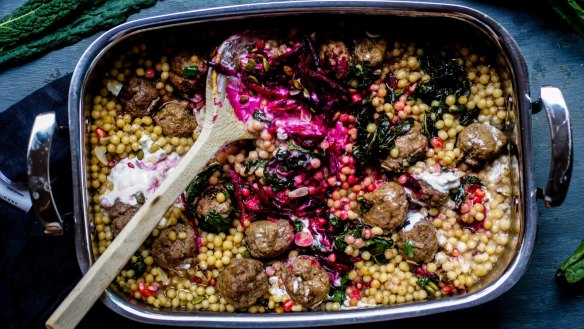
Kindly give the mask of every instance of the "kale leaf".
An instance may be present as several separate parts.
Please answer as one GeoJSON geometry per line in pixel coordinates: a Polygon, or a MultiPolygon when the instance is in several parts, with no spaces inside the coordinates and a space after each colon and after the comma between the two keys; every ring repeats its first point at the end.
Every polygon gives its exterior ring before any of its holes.
{"type": "MultiPolygon", "coordinates": [[[[144,8],[153,6],[157,0],[102,0],[92,2],[90,7],[71,20],[65,20],[55,26],[53,30],[49,29],[43,30],[43,34],[36,35],[36,39],[16,45],[9,49],[0,50],[0,70],[8,67],[8,65],[23,62],[33,58],[51,50],[60,48],[77,42],[88,36],[93,34],[98,31],[110,28],[126,21],[128,17],[144,8]]],[[[56,2],[60,0],[52,0],[56,2]]]]}

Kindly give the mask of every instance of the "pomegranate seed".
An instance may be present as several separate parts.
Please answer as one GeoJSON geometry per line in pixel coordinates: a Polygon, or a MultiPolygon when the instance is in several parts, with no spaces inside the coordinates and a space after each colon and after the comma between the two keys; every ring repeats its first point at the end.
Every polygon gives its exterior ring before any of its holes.
{"type": "Polygon", "coordinates": [[[444,146],[444,144],[442,140],[438,137],[435,137],[431,140],[431,144],[436,148],[443,148],[444,146]]]}
{"type": "Polygon", "coordinates": [[[107,136],[107,134],[103,128],[99,127],[98,126],[95,130],[96,136],[97,134],[98,139],[101,139],[107,136]]]}
{"type": "Polygon", "coordinates": [[[216,279],[214,278],[212,278],[209,283],[211,286],[215,286],[216,284],[216,279]]]}
{"type": "Polygon", "coordinates": [[[351,97],[353,102],[357,102],[362,100],[362,97],[358,94],[353,94],[351,97]]]}
{"type": "Polygon", "coordinates": [[[128,163],[128,167],[132,168],[136,168],[135,167],[133,163],[128,163]]]}
{"type": "Polygon", "coordinates": [[[113,168],[115,166],[115,162],[114,161],[110,161],[108,164],[108,167],[113,168]]]}
{"type": "Polygon", "coordinates": [[[398,180],[399,184],[403,185],[408,182],[408,177],[405,175],[400,175],[398,180]]]}
{"type": "Polygon", "coordinates": [[[347,183],[351,185],[354,185],[357,181],[357,180],[354,175],[349,175],[347,179],[347,183]]]}
{"type": "Polygon", "coordinates": [[[362,283],[360,282],[358,282],[355,287],[356,287],[357,290],[361,290],[363,287],[362,283]]]}
{"type": "Polygon", "coordinates": [[[332,253],[327,257],[329,262],[331,263],[335,263],[336,261],[336,255],[333,253],[332,253]]]}
{"type": "Polygon", "coordinates": [[[241,191],[242,196],[246,197],[250,195],[250,193],[249,189],[245,188],[244,187],[241,191]]]}
{"type": "Polygon", "coordinates": [[[260,50],[264,49],[265,45],[265,44],[264,40],[260,40],[258,41],[257,41],[255,45],[258,50],[260,50]]]}
{"type": "Polygon", "coordinates": [[[288,300],[284,303],[283,307],[285,311],[290,312],[292,309],[294,305],[294,301],[290,299],[288,300]]]}
{"type": "Polygon", "coordinates": [[[155,70],[151,68],[149,69],[145,72],[145,77],[149,79],[153,78],[155,75],[155,70]]]}

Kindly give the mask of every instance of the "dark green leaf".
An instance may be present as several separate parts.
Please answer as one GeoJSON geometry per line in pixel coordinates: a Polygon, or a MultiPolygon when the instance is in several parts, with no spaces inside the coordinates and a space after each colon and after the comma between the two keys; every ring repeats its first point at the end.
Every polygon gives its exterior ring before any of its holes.
{"type": "Polygon", "coordinates": [[[483,187],[485,186],[478,177],[477,177],[473,175],[467,175],[463,177],[462,180],[463,185],[470,187],[471,187],[474,185],[478,185],[483,187]]]}
{"type": "Polygon", "coordinates": [[[264,173],[263,179],[265,184],[271,187],[273,191],[278,192],[287,188],[291,185],[291,181],[279,178],[277,174],[264,173]]]}
{"type": "Polygon", "coordinates": [[[254,171],[260,168],[264,168],[267,164],[267,160],[261,159],[256,159],[252,160],[247,160],[243,162],[244,172],[245,175],[250,174],[254,171]]]}
{"type": "Polygon", "coordinates": [[[141,192],[137,192],[135,195],[135,197],[136,201],[140,204],[144,204],[145,200],[144,194],[141,192]]]}
{"type": "Polygon", "coordinates": [[[426,276],[422,276],[417,280],[417,284],[422,288],[425,288],[428,283],[428,282],[430,279],[430,277],[426,276]]]}
{"type": "Polygon", "coordinates": [[[271,123],[271,121],[265,117],[265,116],[259,109],[255,109],[252,115],[253,118],[258,121],[266,123],[271,123]]]}
{"type": "MultiPolygon", "coordinates": [[[[186,201],[189,205],[193,203],[195,199],[201,195],[208,185],[209,179],[214,172],[222,169],[222,165],[218,164],[214,164],[209,167],[197,175],[191,182],[187,188],[185,192],[186,201]]],[[[193,207],[189,207],[189,212],[193,218],[195,216],[193,207]]]]}
{"type": "Polygon", "coordinates": [[[438,130],[435,125],[437,121],[442,120],[443,115],[444,113],[445,107],[443,103],[439,105],[430,107],[426,112],[423,123],[423,132],[426,137],[432,138],[437,136],[438,130]]]}
{"type": "Polygon", "coordinates": [[[465,195],[466,193],[464,188],[463,185],[460,185],[456,190],[450,193],[450,198],[454,201],[457,208],[461,206],[464,200],[465,195]]]}
{"type": "Polygon", "coordinates": [[[300,232],[302,231],[304,227],[304,223],[300,220],[296,220],[292,222],[294,223],[293,224],[295,232],[300,232]]]}
{"type": "Polygon", "coordinates": [[[335,230],[341,230],[342,228],[342,220],[338,217],[332,214],[330,214],[329,219],[330,224],[334,227],[335,230]]]}
{"type": "Polygon", "coordinates": [[[71,21],[66,21],[64,25],[57,25],[55,30],[44,30],[42,35],[37,36],[37,39],[24,43],[5,51],[0,51],[0,69],[6,68],[8,65],[25,61],[48,51],[66,46],[74,43],[98,31],[107,29],[122,23],[131,15],[137,12],[143,8],[149,7],[155,4],[157,0],[106,0],[93,2],[91,7],[77,16],[71,21]]]}
{"type": "Polygon", "coordinates": [[[479,109],[475,107],[474,109],[465,111],[461,113],[460,114],[458,118],[459,122],[462,126],[467,126],[474,122],[478,117],[479,113],[479,109]]]}
{"type": "Polygon", "coordinates": [[[327,301],[340,303],[341,304],[345,301],[347,296],[346,293],[346,288],[333,288],[327,297],[327,301]]]}
{"type": "Polygon", "coordinates": [[[135,274],[131,277],[134,279],[141,277],[144,273],[146,269],[146,265],[144,261],[144,257],[142,255],[140,251],[136,251],[133,256],[136,257],[136,262],[131,262],[129,269],[133,270],[135,274]]]}
{"type": "Polygon", "coordinates": [[[414,255],[414,242],[410,240],[406,240],[403,244],[402,242],[402,251],[406,254],[408,258],[412,258],[414,255]]]}
{"type": "Polygon", "coordinates": [[[183,69],[183,73],[184,77],[188,79],[192,79],[196,78],[199,68],[198,66],[194,65],[192,66],[185,66],[183,69]]]}
{"type": "Polygon", "coordinates": [[[393,90],[388,84],[386,84],[386,88],[387,92],[385,97],[385,101],[386,103],[390,103],[392,104],[399,99],[401,95],[403,95],[405,91],[402,89],[393,90]]]}
{"type": "Polygon", "coordinates": [[[366,199],[363,195],[359,195],[357,201],[358,199],[358,205],[359,203],[361,213],[364,214],[368,212],[373,205],[373,202],[370,201],[366,199]]]}
{"type": "Polygon", "coordinates": [[[557,277],[565,279],[568,283],[572,284],[578,282],[584,278],[584,239],[580,245],[569,258],[564,261],[559,267],[556,274],[557,277]]]}
{"type": "Polygon", "coordinates": [[[227,232],[232,225],[232,221],[230,217],[224,217],[219,214],[216,210],[212,210],[205,216],[204,216],[202,220],[199,220],[198,225],[202,230],[213,233],[227,232]]]}
{"type": "Polygon", "coordinates": [[[393,240],[384,238],[382,237],[373,237],[373,238],[366,240],[365,241],[364,247],[361,249],[369,251],[371,255],[376,256],[384,254],[386,249],[391,248],[393,245],[393,240]]]}
{"type": "Polygon", "coordinates": [[[381,72],[372,70],[371,68],[365,67],[359,64],[355,65],[354,62],[349,68],[349,76],[357,80],[358,84],[358,88],[368,87],[374,82],[381,76],[381,72]]]}
{"type": "Polygon", "coordinates": [[[455,95],[456,97],[470,95],[470,88],[471,84],[468,79],[466,71],[463,66],[459,65],[458,60],[449,58],[445,54],[438,52],[420,57],[421,69],[430,76],[430,80],[425,83],[421,83],[416,90],[416,95],[422,99],[425,103],[429,104],[435,100],[443,101],[449,95],[455,95]]]}

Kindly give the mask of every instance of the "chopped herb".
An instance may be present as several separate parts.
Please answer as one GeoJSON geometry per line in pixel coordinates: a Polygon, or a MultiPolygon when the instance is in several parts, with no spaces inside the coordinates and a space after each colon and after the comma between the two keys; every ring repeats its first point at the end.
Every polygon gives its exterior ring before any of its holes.
{"type": "Polygon", "coordinates": [[[366,240],[363,248],[360,249],[365,250],[366,250],[370,252],[372,256],[377,256],[385,254],[385,250],[392,247],[394,242],[390,239],[388,239],[381,237],[373,237],[373,238],[366,240]]]}
{"type": "Polygon", "coordinates": [[[140,204],[144,204],[145,202],[145,197],[143,193],[141,192],[137,192],[136,194],[135,192],[135,197],[136,201],[140,204]]]}
{"type": "Polygon", "coordinates": [[[340,230],[342,225],[342,219],[332,214],[330,214],[329,219],[330,224],[336,229],[334,230],[340,230]]]}
{"type": "Polygon", "coordinates": [[[293,224],[295,232],[300,232],[302,231],[304,227],[304,223],[300,220],[296,220],[292,222],[294,223],[293,224]]]}
{"type": "Polygon", "coordinates": [[[439,286],[436,284],[435,279],[429,276],[425,275],[418,279],[416,283],[422,288],[426,290],[428,293],[433,294],[437,291],[439,290],[439,286]]]}
{"type": "Polygon", "coordinates": [[[137,259],[135,262],[131,262],[129,269],[134,271],[134,273],[132,277],[134,279],[141,277],[144,273],[146,269],[146,265],[144,261],[144,257],[142,255],[140,251],[136,251],[133,256],[137,259]]]}
{"type": "Polygon", "coordinates": [[[192,79],[196,78],[197,74],[199,69],[198,66],[185,66],[183,70],[183,75],[188,79],[192,79]]]}
{"type": "Polygon", "coordinates": [[[412,258],[414,255],[414,242],[411,240],[406,240],[402,245],[402,251],[406,254],[408,258],[412,258]]]}
{"type": "Polygon", "coordinates": [[[332,302],[336,302],[341,304],[345,301],[347,297],[346,292],[346,288],[340,287],[342,288],[333,288],[327,297],[326,300],[332,302]]]}
{"type": "Polygon", "coordinates": [[[373,202],[369,200],[366,199],[363,195],[359,195],[357,199],[360,207],[361,213],[364,214],[368,212],[373,205],[373,202]]]}
{"type": "Polygon", "coordinates": [[[252,115],[253,119],[254,119],[258,121],[267,123],[271,123],[271,121],[265,117],[265,116],[259,109],[255,109],[252,115]]]}

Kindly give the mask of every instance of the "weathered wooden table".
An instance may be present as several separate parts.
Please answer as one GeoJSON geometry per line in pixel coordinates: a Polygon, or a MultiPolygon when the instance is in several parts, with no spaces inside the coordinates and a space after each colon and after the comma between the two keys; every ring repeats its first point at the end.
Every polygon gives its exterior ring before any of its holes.
{"type": "MultiPolygon", "coordinates": [[[[530,74],[531,94],[533,99],[539,98],[539,87],[547,84],[561,87],[570,109],[574,136],[574,167],[570,191],[564,205],[555,209],[547,209],[539,202],[539,233],[527,272],[511,290],[495,300],[479,306],[459,311],[413,319],[377,324],[384,327],[452,327],[551,328],[584,328],[584,284],[573,287],[562,287],[554,279],[555,269],[577,246],[584,237],[584,219],[580,197],[584,194],[584,167],[578,166],[584,158],[584,113],[582,109],[584,101],[584,39],[574,33],[544,4],[504,3],[507,1],[467,1],[457,0],[450,3],[468,6],[479,10],[492,17],[505,27],[516,40],[525,56],[530,74]]],[[[14,103],[51,80],[72,71],[84,50],[99,35],[95,35],[76,44],[46,55],[32,62],[0,73],[0,112],[14,103]]],[[[535,173],[538,186],[545,186],[549,165],[549,127],[544,113],[533,116],[533,144],[536,163],[535,173]]],[[[199,1],[164,0],[130,18],[134,19],[168,13],[210,7],[257,2],[252,0],[244,1],[215,0],[199,1]]],[[[104,327],[115,324],[127,328],[150,327],[124,319],[98,303],[86,317],[79,327],[104,327]]],[[[24,0],[0,1],[0,16],[4,16],[24,2],[24,0]]]]}

